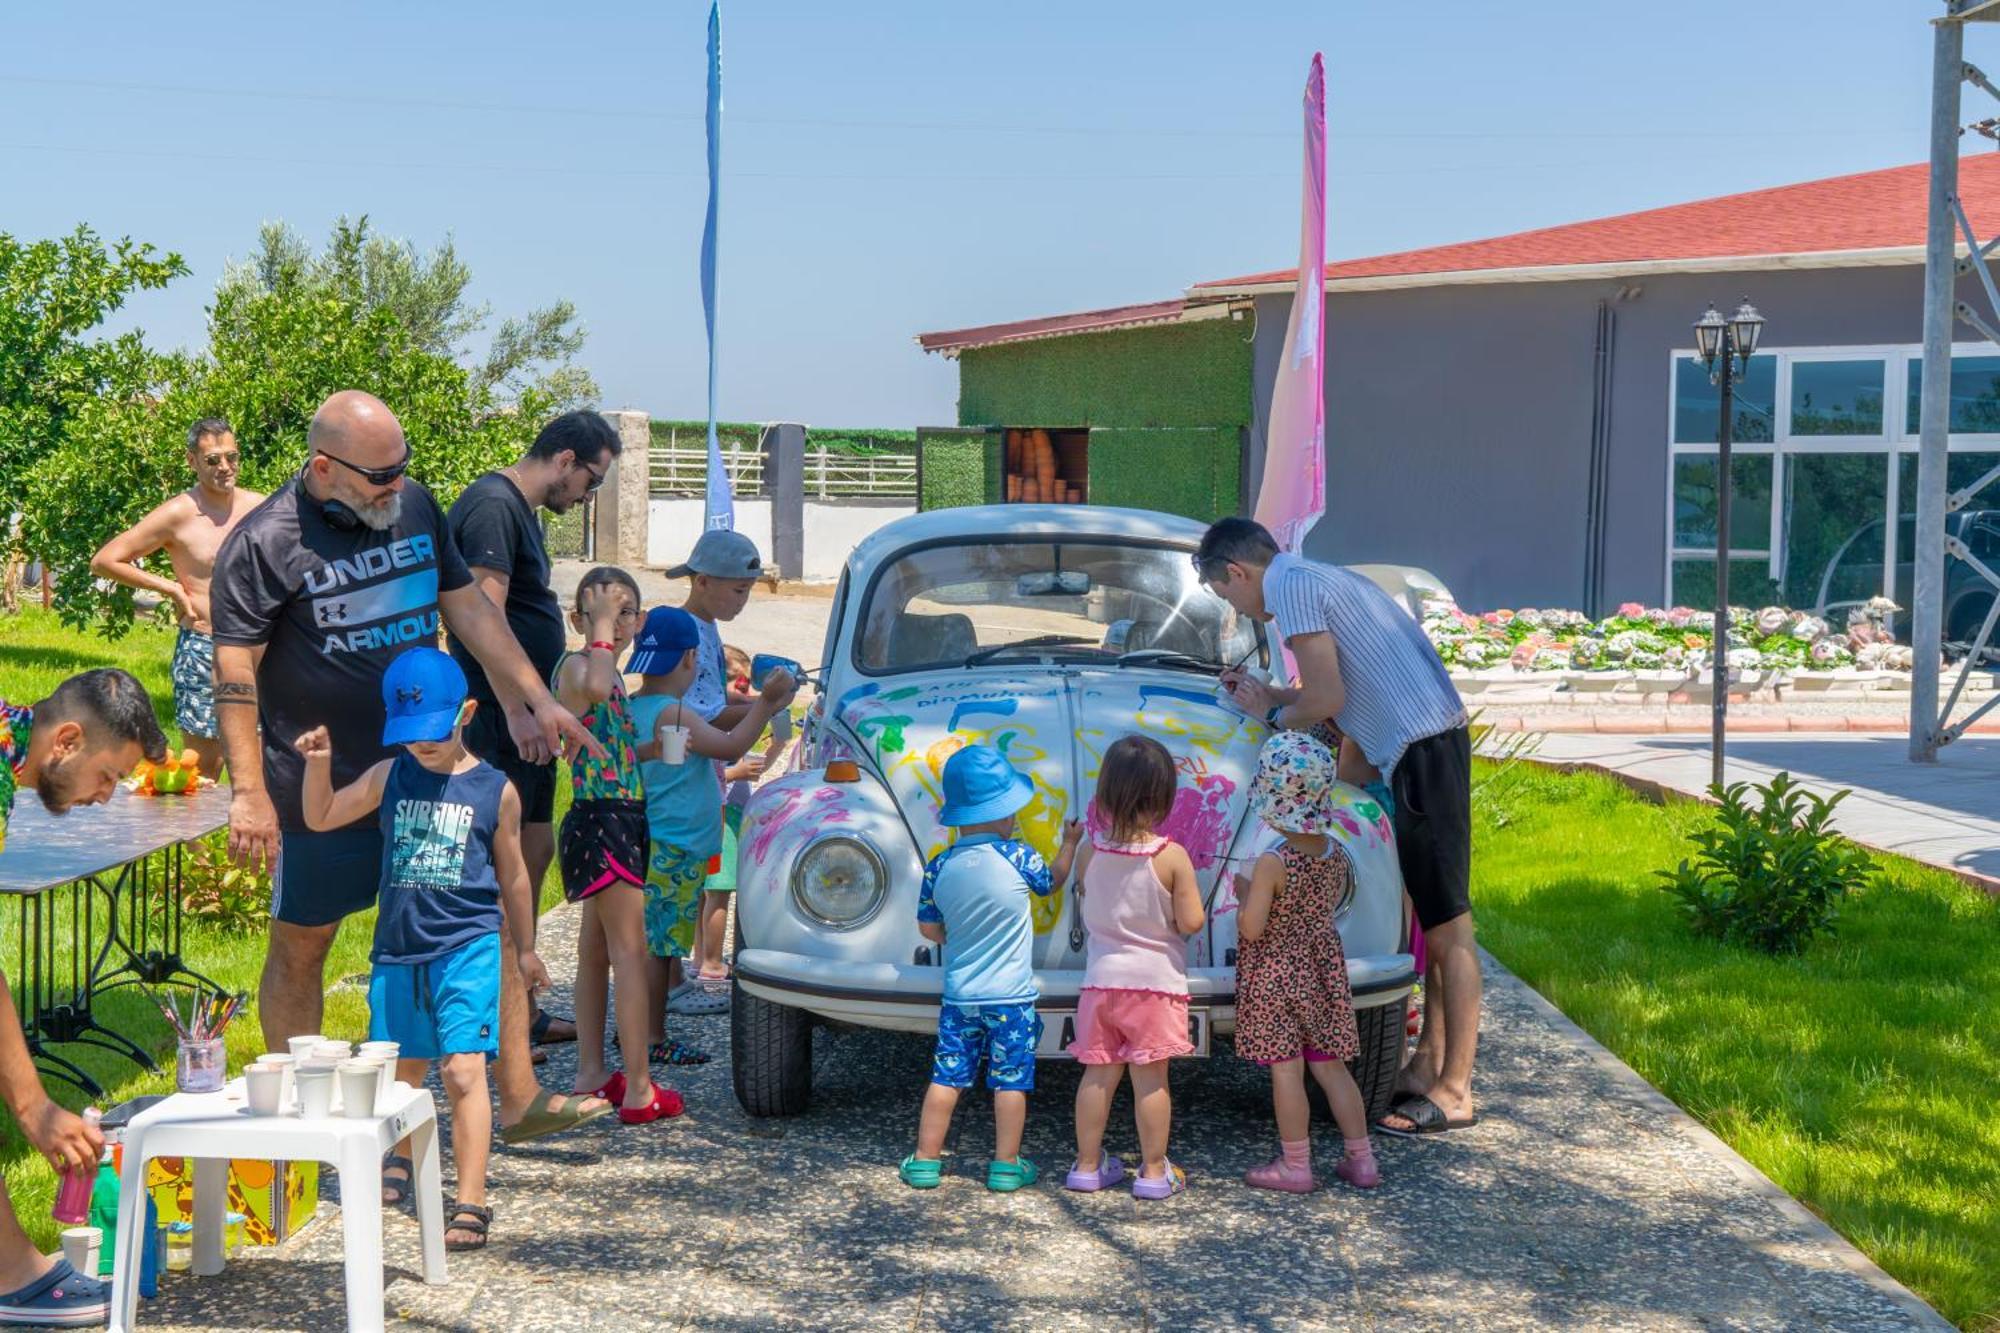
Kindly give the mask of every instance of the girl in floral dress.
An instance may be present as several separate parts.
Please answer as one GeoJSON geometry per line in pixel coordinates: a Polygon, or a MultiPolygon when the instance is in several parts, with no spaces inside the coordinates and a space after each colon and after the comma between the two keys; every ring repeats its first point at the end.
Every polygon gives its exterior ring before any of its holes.
{"type": "Polygon", "coordinates": [[[1302,1193],[1313,1189],[1305,1076],[1309,1071],[1325,1092],[1344,1137],[1345,1152],[1335,1174],[1359,1188],[1374,1188],[1381,1180],[1368,1135],[1364,1100],[1345,1062],[1359,1054],[1358,1034],[1342,945],[1333,913],[1353,874],[1346,854],[1328,833],[1336,762],[1332,751],[1303,732],[1279,732],[1265,744],[1251,792],[1252,811],[1284,839],[1280,847],[1259,857],[1238,913],[1237,1052],[1270,1069],[1281,1154],[1245,1174],[1252,1187],[1302,1193]]]}

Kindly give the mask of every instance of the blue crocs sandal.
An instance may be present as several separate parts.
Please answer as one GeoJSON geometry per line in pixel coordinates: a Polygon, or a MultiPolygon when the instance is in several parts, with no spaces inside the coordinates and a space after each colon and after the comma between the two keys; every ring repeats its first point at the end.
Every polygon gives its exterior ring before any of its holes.
{"type": "Polygon", "coordinates": [[[0,1296],[0,1326],[41,1327],[90,1327],[107,1323],[110,1315],[110,1283],[78,1273],[67,1260],[58,1259],[47,1273],[27,1286],[0,1296]]]}
{"type": "Polygon", "coordinates": [[[903,1159],[899,1167],[899,1177],[906,1186],[918,1189],[934,1189],[941,1183],[942,1163],[940,1159],[922,1160],[913,1154],[903,1159]]]}
{"type": "Polygon", "coordinates": [[[988,1189],[997,1192],[1012,1192],[1035,1183],[1038,1177],[1038,1172],[1034,1164],[1024,1157],[1019,1157],[1012,1163],[995,1160],[990,1162],[986,1182],[988,1189]]]}

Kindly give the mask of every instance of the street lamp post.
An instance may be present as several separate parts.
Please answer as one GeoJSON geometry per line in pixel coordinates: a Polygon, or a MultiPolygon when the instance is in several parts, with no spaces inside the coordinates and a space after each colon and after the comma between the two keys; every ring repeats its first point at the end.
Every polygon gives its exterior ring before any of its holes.
{"type": "Polygon", "coordinates": [[[1712,686],[1712,784],[1723,786],[1728,685],[1729,623],[1729,563],[1731,536],[1731,459],[1734,382],[1746,372],[1765,321],[1746,298],[1727,321],[1712,304],[1694,325],[1697,352],[1719,390],[1717,481],[1716,596],[1711,664],[1712,686]]]}

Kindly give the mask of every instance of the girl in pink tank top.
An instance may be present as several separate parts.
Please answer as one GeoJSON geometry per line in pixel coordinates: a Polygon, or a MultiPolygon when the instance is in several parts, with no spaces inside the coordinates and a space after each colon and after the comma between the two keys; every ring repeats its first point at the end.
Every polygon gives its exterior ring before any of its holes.
{"type": "Polygon", "coordinates": [[[1076,1101],[1077,1158],[1065,1181],[1068,1189],[1091,1192],[1117,1183],[1125,1175],[1121,1161],[1102,1149],[1112,1098],[1129,1066],[1143,1163],[1132,1189],[1136,1199],[1164,1199],[1186,1188],[1186,1174],[1166,1157],[1171,1112],[1167,1060],[1190,1053],[1185,937],[1203,926],[1204,912],[1192,862],[1183,848],[1154,831],[1171,813],[1178,783],[1173,759],[1159,742],[1137,735],[1121,738],[1104,754],[1095,801],[1094,833],[1079,862],[1081,913],[1089,937],[1073,1054],[1086,1068],[1076,1101]]]}

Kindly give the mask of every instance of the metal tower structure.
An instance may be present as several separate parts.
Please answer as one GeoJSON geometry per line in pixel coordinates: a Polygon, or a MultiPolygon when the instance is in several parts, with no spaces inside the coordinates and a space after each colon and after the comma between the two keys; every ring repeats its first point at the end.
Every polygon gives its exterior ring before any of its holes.
{"type": "Polygon", "coordinates": [[[1985,566],[1957,537],[1946,534],[1946,518],[2000,476],[1998,467],[1963,488],[1947,490],[1952,330],[1961,321],[2000,348],[2000,289],[1987,265],[2000,237],[1979,241],[1957,192],[1962,87],[1967,83],[2000,100],[2000,89],[1963,57],[1964,30],[1969,23],[2000,21],[2000,0],[1946,0],[1946,14],[1933,21],[1934,45],[1916,520],[1913,544],[1914,579],[1912,615],[1913,672],[1909,753],[1913,762],[1934,762],[1939,748],[1962,735],[1974,721],[2000,702],[1997,694],[1956,722],[1950,720],[1970,672],[1982,661],[2000,615],[2000,574],[1985,566]],[[1949,696],[1939,706],[1946,556],[1965,562],[1996,591],[1994,601],[1956,674],[1949,696]],[[1957,298],[1957,278],[1976,274],[1991,314],[1957,298]]]}

